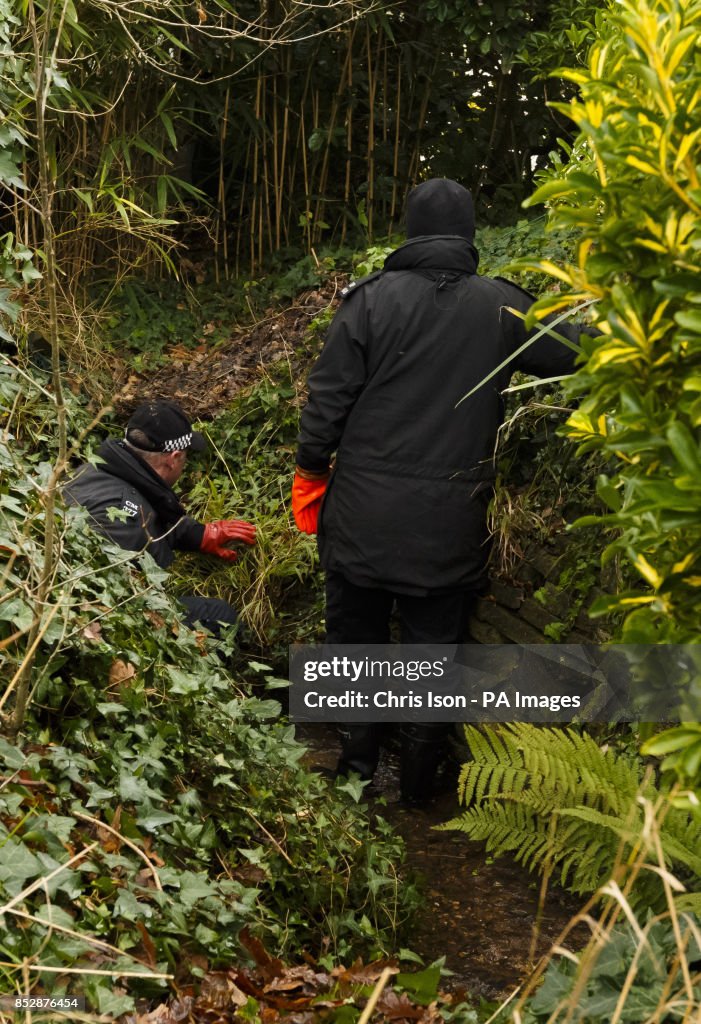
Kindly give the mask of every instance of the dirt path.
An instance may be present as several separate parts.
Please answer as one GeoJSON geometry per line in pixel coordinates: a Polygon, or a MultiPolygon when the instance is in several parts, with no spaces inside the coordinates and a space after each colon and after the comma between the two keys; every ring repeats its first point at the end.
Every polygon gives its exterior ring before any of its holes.
{"type": "Polygon", "coordinates": [[[239,391],[264,376],[268,365],[284,358],[292,365],[293,373],[307,369],[318,342],[310,343],[307,336],[310,325],[317,315],[336,299],[347,278],[336,275],[318,288],[301,293],[292,305],[284,309],[269,309],[258,322],[249,327],[233,330],[227,341],[213,346],[208,341],[208,334],[221,323],[204,325],[198,344],[192,349],[177,345],[168,351],[169,362],[155,371],[126,374],[114,403],[119,412],[126,415],[138,402],[149,398],[168,399],[180,402],[194,419],[211,419],[225,408],[239,391]]]}
{"type": "MultiPolygon", "coordinates": [[[[378,805],[378,810],[406,840],[408,866],[421,877],[424,903],[416,918],[413,932],[407,938],[407,945],[428,964],[444,955],[452,977],[446,978],[446,988],[463,988],[474,998],[496,999],[507,995],[527,976],[536,959],[548,950],[578,908],[577,901],[560,890],[552,889],[539,910],[539,879],[505,857],[494,862],[485,855],[483,844],[470,841],[460,832],[433,831],[433,827],[444,823],[460,811],[454,792],[444,792],[428,810],[405,810],[398,806],[399,763],[396,755],[385,749],[374,782],[388,802],[386,806],[378,805]]],[[[332,726],[306,726],[298,728],[299,739],[310,747],[309,764],[333,769],[340,749],[332,726]]]]}

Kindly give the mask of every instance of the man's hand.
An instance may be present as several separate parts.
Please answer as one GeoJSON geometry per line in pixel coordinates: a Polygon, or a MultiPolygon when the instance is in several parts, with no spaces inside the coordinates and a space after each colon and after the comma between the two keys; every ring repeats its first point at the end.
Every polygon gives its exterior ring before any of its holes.
{"type": "Polygon", "coordinates": [[[232,562],[237,560],[239,553],[227,545],[239,542],[254,544],[256,540],[256,529],[255,525],[239,520],[216,521],[205,525],[200,551],[214,555],[224,560],[232,562]]]}
{"type": "Polygon", "coordinates": [[[300,531],[309,534],[317,533],[318,514],[328,481],[328,471],[322,474],[313,474],[297,467],[294,478],[292,489],[292,509],[296,524],[300,531]]]}

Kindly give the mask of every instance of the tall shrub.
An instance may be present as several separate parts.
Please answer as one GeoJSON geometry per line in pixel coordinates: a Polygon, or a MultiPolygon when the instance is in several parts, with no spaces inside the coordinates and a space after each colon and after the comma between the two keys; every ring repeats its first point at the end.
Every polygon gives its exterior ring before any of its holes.
{"type": "Polygon", "coordinates": [[[542,315],[588,297],[596,298],[602,337],[584,340],[586,361],[568,387],[580,400],[565,429],[583,451],[597,449],[610,458],[611,472],[598,479],[598,493],[610,510],[606,516],[583,518],[579,524],[602,526],[610,538],[603,560],[620,555],[640,582],[596,602],[591,612],[623,611],[622,639],[627,642],[693,642],[701,640],[701,195],[698,166],[701,123],[700,0],[620,0],[601,23],[601,35],[590,51],[587,68],[567,74],[580,88],[578,99],[560,107],[581,131],[568,165],[539,188],[529,203],[550,202],[553,226],[574,226],[582,232],[576,262],[563,268],[545,261],[538,266],[562,282],[562,293],[542,299],[535,309],[542,315]]]}

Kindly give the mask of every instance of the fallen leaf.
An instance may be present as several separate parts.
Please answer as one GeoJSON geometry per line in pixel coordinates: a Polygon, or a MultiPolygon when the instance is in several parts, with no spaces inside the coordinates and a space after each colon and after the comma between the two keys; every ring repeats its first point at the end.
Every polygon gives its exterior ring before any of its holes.
{"type": "Polygon", "coordinates": [[[226,972],[213,972],[205,976],[202,982],[200,996],[198,1000],[198,1008],[202,1003],[219,1010],[234,1006],[240,1007],[247,1003],[248,997],[235,983],[226,972]]]}
{"type": "Polygon", "coordinates": [[[155,945],[142,921],[137,920],[135,924],[142,937],[142,942],[146,956],[147,962],[150,968],[155,969],[157,964],[157,953],[155,945]]]}
{"type": "Polygon", "coordinates": [[[134,665],[117,657],[112,663],[109,670],[108,681],[110,686],[119,685],[126,683],[136,676],[136,670],[134,665]]]}
{"type": "Polygon", "coordinates": [[[239,940],[244,947],[251,955],[267,981],[284,973],[284,964],[278,959],[269,955],[261,941],[251,934],[248,928],[244,926],[239,935],[239,940]]]}
{"type": "Polygon", "coordinates": [[[92,642],[101,642],[102,638],[102,633],[101,624],[98,620],[90,623],[83,629],[82,633],[83,637],[92,642]]]}
{"type": "Polygon", "coordinates": [[[144,617],[150,622],[155,629],[163,629],[166,625],[166,620],[158,613],[150,609],[144,609],[144,617]]]}
{"type": "Polygon", "coordinates": [[[379,960],[365,966],[360,960],[356,960],[349,969],[342,966],[333,969],[332,976],[343,982],[354,985],[363,984],[374,984],[382,974],[385,968],[390,968],[393,974],[399,973],[399,968],[396,960],[379,960]]]}
{"type": "Polygon", "coordinates": [[[142,839],[142,844],[145,852],[150,861],[158,867],[165,867],[165,862],[153,848],[152,850],[152,839],[149,835],[142,839]]]}
{"type": "Polygon", "coordinates": [[[398,1019],[417,1020],[423,1017],[425,1008],[412,1003],[406,993],[397,993],[393,990],[385,990],[377,1003],[377,1010],[386,1017],[390,1019],[398,1019]]]}

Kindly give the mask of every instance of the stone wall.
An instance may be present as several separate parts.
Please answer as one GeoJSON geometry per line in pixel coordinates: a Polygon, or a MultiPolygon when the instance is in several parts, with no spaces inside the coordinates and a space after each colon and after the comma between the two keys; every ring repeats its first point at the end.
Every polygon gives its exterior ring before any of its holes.
{"type": "Polygon", "coordinates": [[[481,598],[469,625],[473,639],[479,643],[490,644],[512,643],[533,644],[552,642],[573,643],[591,643],[605,641],[607,634],[600,621],[589,619],[586,610],[601,591],[594,587],[586,596],[575,590],[569,593],[558,585],[565,557],[564,540],[550,546],[534,545],[526,551],[522,560],[509,578],[492,577],[488,594],[481,598]],[[549,636],[545,631],[547,626],[552,626],[554,635],[549,636]],[[538,591],[539,599],[533,596],[538,591]]]}

